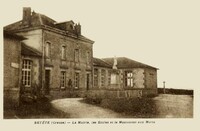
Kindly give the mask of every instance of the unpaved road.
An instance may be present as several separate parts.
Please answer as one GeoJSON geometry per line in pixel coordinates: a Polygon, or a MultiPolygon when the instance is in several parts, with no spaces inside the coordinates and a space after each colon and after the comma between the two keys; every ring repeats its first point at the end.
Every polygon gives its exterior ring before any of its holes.
{"type": "Polygon", "coordinates": [[[65,98],[67,99],[62,99],[54,100],[51,102],[53,106],[59,110],[63,110],[61,111],[68,113],[70,116],[70,118],[121,118],[122,116],[122,115],[111,110],[102,108],[103,107],[98,107],[94,105],[84,103],[80,102],[83,99],[81,98],[65,98]]]}
{"type": "MultiPolygon", "coordinates": [[[[54,107],[70,115],[70,118],[133,118],[136,116],[126,116],[122,114],[115,112],[111,110],[100,107],[90,104],[88,104],[81,102],[82,98],[65,98],[67,99],[62,99],[54,100],[51,102],[54,107]]],[[[176,95],[164,94],[160,94],[160,95],[154,98],[152,98],[155,103],[156,107],[156,114],[151,117],[156,118],[192,118],[193,116],[193,97],[192,97],[188,95],[176,95]]]]}

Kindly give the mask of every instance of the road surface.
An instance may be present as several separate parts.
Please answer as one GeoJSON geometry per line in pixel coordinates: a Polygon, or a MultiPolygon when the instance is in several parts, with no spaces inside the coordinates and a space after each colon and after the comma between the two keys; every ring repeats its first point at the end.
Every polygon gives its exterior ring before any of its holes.
{"type": "Polygon", "coordinates": [[[94,105],[88,104],[81,102],[82,98],[65,98],[67,99],[62,99],[54,100],[51,102],[53,107],[64,112],[69,114],[70,116],[70,118],[119,118],[123,117],[122,115],[111,110],[100,107],[94,105]]]}
{"type": "MultiPolygon", "coordinates": [[[[54,100],[51,102],[53,106],[53,107],[66,113],[70,115],[70,118],[135,118],[134,114],[133,114],[129,116],[125,115],[122,113],[118,113],[111,110],[96,106],[97,105],[88,104],[81,102],[82,98],[65,98],[67,99],[62,99],[54,100]]],[[[155,105],[156,114],[150,117],[152,118],[192,118],[193,116],[193,97],[192,97],[188,95],[175,95],[165,94],[161,94],[156,97],[152,98],[156,106],[155,105]]],[[[149,115],[145,117],[149,118],[149,115]]]]}

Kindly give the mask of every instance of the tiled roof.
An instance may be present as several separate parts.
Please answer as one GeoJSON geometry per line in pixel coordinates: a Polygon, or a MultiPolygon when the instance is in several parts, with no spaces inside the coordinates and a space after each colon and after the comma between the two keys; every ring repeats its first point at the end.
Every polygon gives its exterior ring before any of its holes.
{"type": "MultiPolygon", "coordinates": [[[[117,68],[119,69],[134,68],[150,68],[157,69],[156,67],[150,66],[146,64],[141,63],[131,59],[124,57],[118,57],[116,58],[117,60],[117,68]]],[[[103,60],[107,63],[111,65],[113,65],[114,61],[114,58],[104,58],[101,60],[103,60]]]]}
{"type": "MultiPolygon", "coordinates": [[[[4,30],[11,31],[16,31],[22,29],[24,29],[32,27],[36,27],[44,25],[44,26],[53,27],[53,29],[59,30],[62,31],[67,31],[62,29],[58,26],[56,25],[60,23],[58,23],[54,20],[50,18],[45,15],[38,13],[32,12],[32,14],[30,20],[30,24],[28,26],[24,26],[23,24],[23,20],[21,20],[17,22],[10,24],[4,27],[4,30]]],[[[82,35],[81,35],[77,38],[82,39],[83,39],[92,43],[93,43],[95,42],[82,35]]],[[[69,22],[75,23],[71,20],[69,21],[64,22],[67,23],[71,23],[69,22]]],[[[78,36],[76,35],[75,35],[76,37],[78,36]]]]}
{"type": "Polygon", "coordinates": [[[94,66],[103,67],[111,68],[113,67],[104,61],[98,58],[93,58],[93,64],[94,66]]]}
{"type": "MultiPolygon", "coordinates": [[[[53,27],[55,27],[54,23],[56,22],[56,21],[42,14],[33,12],[31,16],[30,23],[28,27],[33,27],[43,25],[47,25],[53,27]]],[[[25,28],[28,28],[25,26],[24,28],[23,24],[22,20],[19,21],[14,23],[6,26],[5,25],[4,30],[15,30],[25,28]]]]}

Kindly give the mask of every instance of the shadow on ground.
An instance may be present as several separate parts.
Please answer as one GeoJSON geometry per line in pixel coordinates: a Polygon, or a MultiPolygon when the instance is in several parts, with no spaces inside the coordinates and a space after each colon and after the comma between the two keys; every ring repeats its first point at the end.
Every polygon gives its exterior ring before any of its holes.
{"type": "Polygon", "coordinates": [[[68,114],[54,108],[52,106],[49,99],[44,97],[45,98],[41,98],[34,102],[29,103],[31,102],[25,103],[27,102],[21,103],[19,107],[9,108],[4,108],[4,119],[32,119],[39,118],[43,119],[50,118],[68,118],[68,114]]]}

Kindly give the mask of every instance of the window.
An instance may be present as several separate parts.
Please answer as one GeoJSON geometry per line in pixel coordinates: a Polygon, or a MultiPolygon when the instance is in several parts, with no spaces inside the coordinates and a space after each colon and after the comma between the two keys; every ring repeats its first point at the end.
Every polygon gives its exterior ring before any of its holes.
{"type": "Polygon", "coordinates": [[[75,62],[79,62],[79,49],[75,49],[75,62]]]}
{"type": "Polygon", "coordinates": [[[28,60],[23,60],[22,71],[22,84],[26,87],[31,87],[31,75],[32,61],[28,60]]]}
{"type": "Polygon", "coordinates": [[[88,51],[86,54],[86,61],[88,65],[90,62],[90,53],[88,51]]]}
{"type": "Polygon", "coordinates": [[[108,71],[108,85],[112,84],[111,83],[111,73],[112,72],[108,71]]]}
{"type": "Polygon", "coordinates": [[[125,71],[125,86],[129,87],[133,87],[133,72],[131,71],[125,71]]]}
{"type": "Polygon", "coordinates": [[[103,68],[101,71],[101,86],[104,87],[105,85],[105,70],[103,68]]]}
{"type": "Polygon", "coordinates": [[[80,78],[79,73],[76,72],[75,75],[75,89],[78,89],[79,87],[79,82],[80,78]]]}
{"type": "Polygon", "coordinates": [[[98,69],[94,69],[94,87],[98,87],[98,69]]]}
{"type": "Polygon", "coordinates": [[[60,82],[61,88],[61,89],[65,89],[66,85],[66,71],[61,71],[61,82],[60,80],[61,84],[60,82]]]}
{"type": "Polygon", "coordinates": [[[64,59],[62,60],[66,59],[66,47],[64,46],[62,46],[61,51],[61,59],[64,59]]]}
{"type": "Polygon", "coordinates": [[[48,58],[50,58],[51,50],[51,45],[48,41],[46,44],[45,51],[45,56],[48,58]]]}

